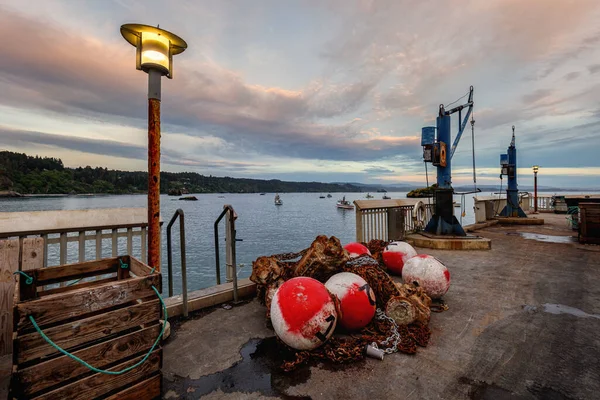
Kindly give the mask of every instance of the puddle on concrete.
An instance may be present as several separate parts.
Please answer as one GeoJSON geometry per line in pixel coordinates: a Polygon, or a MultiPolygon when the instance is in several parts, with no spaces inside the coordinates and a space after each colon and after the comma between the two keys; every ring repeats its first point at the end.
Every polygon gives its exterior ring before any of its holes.
{"type": "Polygon", "coordinates": [[[259,392],[266,396],[273,396],[285,399],[310,399],[310,397],[290,396],[284,394],[288,388],[305,382],[310,378],[311,373],[309,367],[300,367],[293,372],[287,373],[281,371],[280,366],[283,362],[294,358],[293,353],[279,344],[274,336],[266,339],[252,339],[241,348],[240,353],[242,360],[227,369],[220,372],[202,377],[196,380],[176,376],[173,381],[164,378],[164,392],[173,391],[179,395],[178,399],[195,399],[219,389],[225,393],[240,392],[248,393],[259,392]]]}
{"type": "Polygon", "coordinates": [[[572,315],[577,317],[588,318],[593,318],[600,319],[600,315],[587,313],[580,309],[564,305],[558,304],[551,304],[547,303],[542,305],[545,312],[553,314],[567,314],[572,315]]]}
{"type": "Polygon", "coordinates": [[[512,236],[519,236],[525,239],[535,240],[543,242],[552,243],[576,243],[577,241],[576,237],[566,236],[559,236],[539,234],[534,233],[520,232],[508,232],[507,235],[512,236]]]}
{"type": "Polygon", "coordinates": [[[475,380],[464,377],[460,377],[457,381],[461,384],[472,386],[469,390],[469,398],[473,400],[500,399],[525,399],[525,397],[519,396],[494,384],[489,384],[484,381],[475,380]]]}

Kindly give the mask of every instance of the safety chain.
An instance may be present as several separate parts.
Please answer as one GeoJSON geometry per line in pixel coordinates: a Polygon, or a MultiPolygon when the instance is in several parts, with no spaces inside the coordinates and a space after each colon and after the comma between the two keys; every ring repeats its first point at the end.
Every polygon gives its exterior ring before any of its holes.
{"type": "Polygon", "coordinates": [[[398,345],[401,341],[401,337],[398,331],[398,326],[394,320],[394,319],[386,315],[379,307],[376,311],[376,318],[379,320],[387,320],[391,325],[391,335],[381,342],[379,345],[375,342],[372,343],[371,346],[378,350],[380,345],[386,348],[381,350],[385,353],[390,354],[394,353],[398,351],[398,345]],[[390,344],[393,340],[393,344],[390,348],[390,344]]]}

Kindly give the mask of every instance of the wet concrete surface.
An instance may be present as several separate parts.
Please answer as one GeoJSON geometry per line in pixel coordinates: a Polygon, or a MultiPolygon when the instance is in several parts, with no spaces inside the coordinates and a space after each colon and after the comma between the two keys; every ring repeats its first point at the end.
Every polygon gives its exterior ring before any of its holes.
{"type": "Polygon", "coordinates": [[[566,236],[546,235],[537,233],[521,232],[507,232],[507,235],[519,236],[525,239],[535,240],[543,242],[552,243],[577,243],[577,237],[573,236],[566,236]]]}
{"type": "Polygon", "coordinates": [[[494,226],[477,233],[492,240],[492,251],[449,251],[418,249],[419,253],[431,254],[446,263],[452,275],[451,289],[444,298],[451,309],[431,317],[432,338],[429,346],[412,355],[397,354],[386,356],[383,361],[369,359],[345,369],[331,369],[324,365],[314,365],[287,375],[277,370],[277,353],[270,353],[269,339],[274,332],[266,327],[264,309],[256,301],[228,310],[218,309],[202,318],[181,323],[165,347],[164,376],[164,398],[183,399],[201,398],[246,399],[264,398],[361,399],[596,399],[600,390],[600,294],[600,252],[590,251],[575,243],[556,243],[526,239],[519,235],[506,235],[521,232],[553,236],[572,236],[573,232],[567,228],[562,215],[545,214],[546,226],[494,226]]]}

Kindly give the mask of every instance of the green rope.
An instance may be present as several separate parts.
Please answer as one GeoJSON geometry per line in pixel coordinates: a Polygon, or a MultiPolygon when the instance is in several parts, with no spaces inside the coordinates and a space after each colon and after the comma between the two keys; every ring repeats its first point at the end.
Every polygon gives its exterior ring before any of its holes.
{"type": "Polygon", "coordinates": [[[129,267],[127,263],[125,263],[120,259],[119,258],[120,267],[123,269],[127,269],[129,267]]]}
{"type": "Polygon", "coordinates": [[[27,285],[31,285],[33,282],[34,278],[31,276],[22,271],[17,271],[13,273],[13,275],[20,274],[26,277],[26,283],[27,285]]]}
{"type": "Polygon", "coordinates": [[[139,362],[120,371],[113,371],[103,370],[96,368],[74,355],[61,348],[50,339],[44,333],[39,327],[32,316],[28,316],[37,332],[53,347],[60,352],[95,372],[111,375],[120,375],[133,369],[144,363],[148,358],[162,337],[165,329],[168,318],[167,309],[165,304],[157,289],[153,286],[152,286],[162,305],[164,316],[164,322],[162,326],[161,332],[148,352],[139,362]]]}

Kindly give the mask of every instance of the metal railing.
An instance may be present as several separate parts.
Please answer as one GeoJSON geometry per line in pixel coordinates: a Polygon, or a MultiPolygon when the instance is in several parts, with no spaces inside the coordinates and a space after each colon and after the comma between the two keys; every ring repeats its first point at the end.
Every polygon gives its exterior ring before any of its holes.
{"type": "MultiPolygon", "coordinates": [[[[543,196],[537,195],[537,207],[538,211],[554,211],[554,205],[552,200],[553,196],[549,195],[541,195],[543,196]]],[[[535,200],[534,196],[530,194],[529,197],[529,205],[531,211],[535,208],[535,200]]]]}
{"type": "Polygon", "coordinates": [[[236,242],[243,240],[236,237],[235,220],[237,219],[237,215],[231,205],[224,205],[224,209],[214,223],[215,256],[216,264],[216,276],[217,284],[221,284],[220,273],[220,260],[219,241],[218,226],[221,220],[226,216],[226,263],[228,280],[233,282],[233,298],[234,303],[238,303],[238,294],[236,252],[236,242]]]}
{"type": "Polygon", "coordinates": [[[169,297],[173,297],[173,278],[172,255],[172,239],[171,228],[179,217],[180,237],[179,235],[180,243],[181,269],[182,283],[183,311],[184,317],[188,317],[187,285],[186,262],[186,243],[185,234],[184,213],[182,209],[177,209],[167,226],[167,246],[168,268],[168,285],[169,297]]]}
{"type": "Polygon", "coordinates": [[[403,239],[404,235],[424,228],[424,226],[431,217],[432,205],[424,203],[419,204],[415,202],[411,205],[401,205],[397,202],[373,200],[368,207],[361,207],[360,203],[355,201],[356,209],[356,240],[360,242],[368,242],[373,239],[377,239],[386,241],[396,239],[403,239]],[[399,230],[389,224],[395,224],[398,216],[400,212],[403,225],[399,230]],[[389,237],[395,233],[395,237],[389,237]]]}

